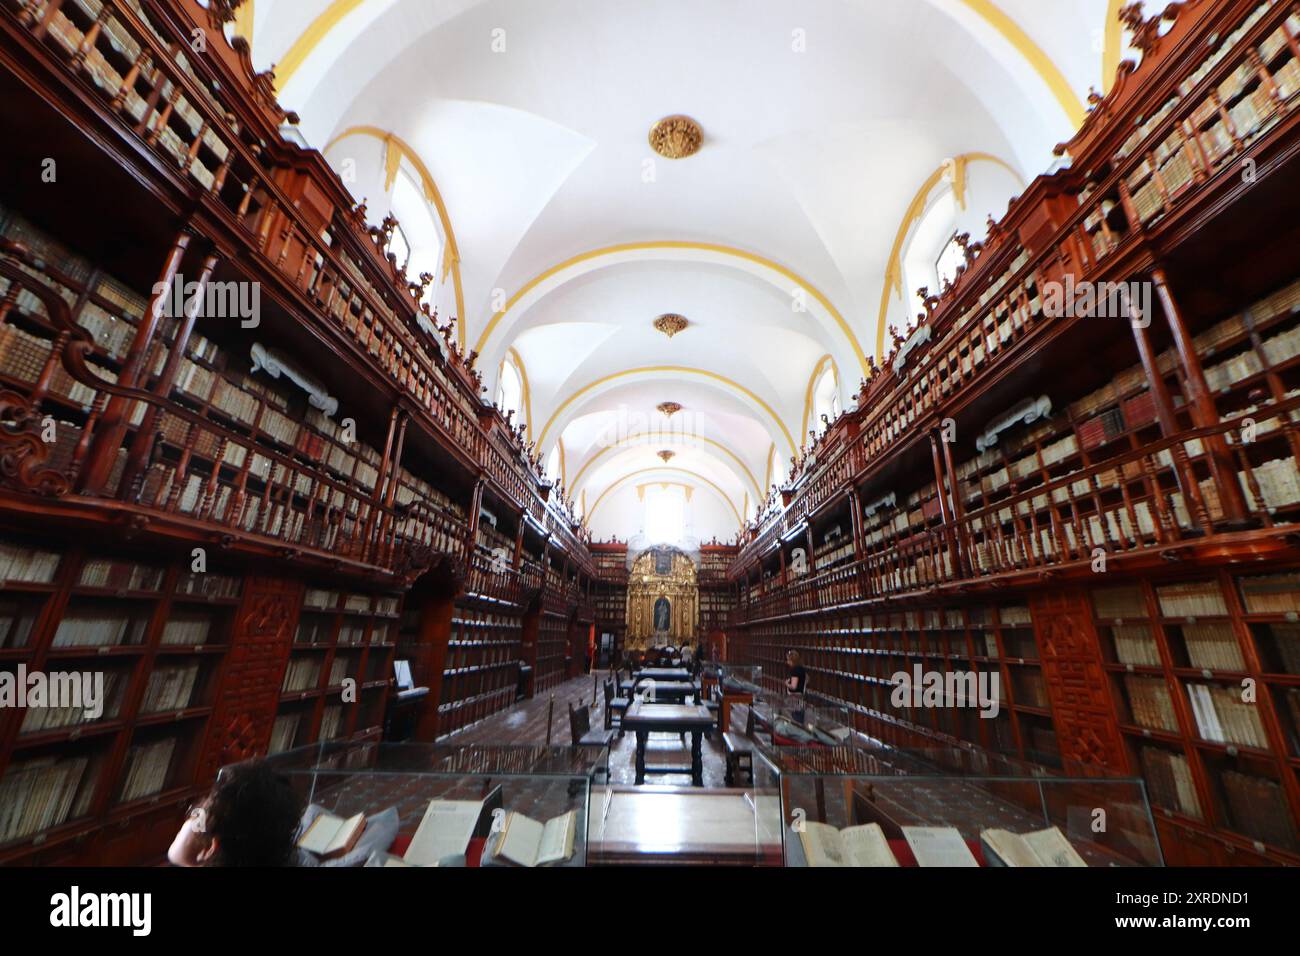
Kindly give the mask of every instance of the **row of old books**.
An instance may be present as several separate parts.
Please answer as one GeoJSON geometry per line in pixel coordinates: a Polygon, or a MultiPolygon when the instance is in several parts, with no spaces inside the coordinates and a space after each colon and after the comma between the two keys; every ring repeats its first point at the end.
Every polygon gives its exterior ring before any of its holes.
{"type": "Polygon", "coordinates": [[[33,549],[16,543],[0,541],[0,582],[52,583],[61,556],[57,553],[33,549]]]}
{"type": "Polygon", "coordinates": [[[241,588],[241,579],[237,577],[206,572],[198,573],[182,573],[177,582],[176,595],[200,597],[211,599],[235,599],[239,597],[241,588]]]}
{"type": "Polygon", "coordinates": [[[157,593],[161,590],[165,573],[164,568],[127,561],[108,559],[88,559],[83,565],[79,578],[78,586],[137,592],[157,593]]]}
{"type": "Polygon", "coordinates": [[[1096,617],[1103,620],[1121,622],[1127,619],[1144,619],[1148,617],[1144,594],[1142,587],[1132,586],[1095,589],[1092,593],[1092,601],[1096,617]]]}
{"type": "Polygon", "coordinates": [[[1205,819],[1197,792],[1190,763],[1185,755],[1153,746],[1143,746],[1140,750],[1140,758],[1152,805],[1180,813],[1188,817],[1199,820],[1205,819]]]}
{"type": "Polygon", "coordinates": [[[214,621],[211,617],[198,613],[173,613],[172,617],[165,624],[161,642],[166,645],[200,645],[208,642],[214,621]]]}
{"type": "Polygon", "coordinates": [[[1228,615],[1228,611],[1218,584],[1214,581],[1172,584],[1158,587],[1156,593],[1161,613],[1165,618],[1185,618],[1228,615]]]}
{"type": "Polygon", "coordinates": [[[334,704],[324,708],[319,735],[319,740],[333,740],[338,736],[342,726],[342,705],[334,704]]]}
{"type": "Polygon", "coordinates": [[[1283,574],[1243,577],[1238,581],[1247,613],[1256,614],[1285,614],[1300,613],[1300,573],[1292,572],[1283,574]]]}
{"type": "Polygon", "coordinates": [[[1193,667],[1215,670],[1241,671],[1246,668],[1240,645],[1231,624],[1226,623],[1184,623],[1179,629],[1190,662],[1193,667]]]}
{"type": "Polygon", "coordinates": [[[36,622],[42,604],[36,602],[12,600],[0,600],[0,649],[20,648],[27,646],[36,622]]]}
{"type": "Polygon", "coordinates": [[[1243,700],[1242,688],[1193,683],[1186,685],[1199,735],[1207,741],[1268,749],[1269,743],[1256,702],[1243,700]]]}
{"type": "Polygon", "coordinates": [[[1257,500],[1244,474],[1239,476],[1248,508],[1256,509],[1262,506],[1271,510],[1286,508],[1300,503],[1300,475],[1295,458],[1289,457],[1269,461],[1251,468],[1263,502],[1257,500]]]}
{"type": "Polygon", "coordinates": [[[164,788],[177,741],[175,735],[145,744],[133,745],[128,752],[125,772],[120,794],[119,801],[125,803],[158,793],[164,788]]]}
{"type": "Polygon", "coordinates": [[[295,692],[317,688],[322,663],[316,655],[294,657],[290,660],[287,667],[282,685],[282,692],[295,692]]]}
{"type": "Polygon", "coordinates": [[[149,621],[149,615],[130,611],[110,611],[102,607],[93,606],[84,608],[70,608],[59,623],[52,642],[54,647],[76,647],[132,645],[143,644],[149,621]]]}
{"type": "Polygon", "coordinates": [[[61,707],[28,707],[25,712],[20,734],[28,734],[68,727],[94,720],[110,720],[118,715],[130,675],[129,669],[103,670],[102,712],[99,717],[90,717],[85,706],[80,705],[61,707]]]}
{"type": "Polygon", "coordinates": [[[279,753],[291,749],[294,744],[303,715],[300,711],[290,713],[280,714],[274,721],[269,747],[269,753],[279,753]]]}
{"type": "Polygon", "coordinates": [[[341,685],[343,681],[349,677],[349,672],[352,661],[346,656],[336,656],[332,663],[327,687],[336,687],[341,685]]]}
{"type": "Polygon", "coordinates": [[[1172,697],[1167,684],[1160,678],[1124,675],[1124,683],[1130,711],[1135,722],[1141,727],[1176,732],[1178,728],[1177,718],[1172,697]]]}
{"type": "Polygon", "coordinates": [[[1118,662],[1138,666],[1161,666],[1159,651],[1150,626],[1146,624],[1117,624],[1109,628],[1118,662]]]}
{"type": "Polygon", "coordinates": [[[5,843],[47,830],[84,814],[87,810],[93,789],[88,771],[92,764],[88,757],[61,757],[47,756],[14,762],[0,782],[0,843],[5,843]]]}
{"type": "Polygon", "coordinates": [[[142,713],[164,712],[185,709],[191,705],[201,665],[197,662],[174,666],[156,667],[150,675],[141,709],[142,713]]]}

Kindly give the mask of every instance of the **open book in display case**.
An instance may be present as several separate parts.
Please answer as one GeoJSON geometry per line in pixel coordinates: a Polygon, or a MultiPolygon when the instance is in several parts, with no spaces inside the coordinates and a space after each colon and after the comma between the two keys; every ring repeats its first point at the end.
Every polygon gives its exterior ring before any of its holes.
{"type": "Polygon", "coordinates": [[[1161,866],[1164,860],[1142,779],[1065,777],[1039,766],[962,747],[924,749],[806,746],[761,748],[755,761],[755,788],[779,794],[785,866],[1161,866]]]}

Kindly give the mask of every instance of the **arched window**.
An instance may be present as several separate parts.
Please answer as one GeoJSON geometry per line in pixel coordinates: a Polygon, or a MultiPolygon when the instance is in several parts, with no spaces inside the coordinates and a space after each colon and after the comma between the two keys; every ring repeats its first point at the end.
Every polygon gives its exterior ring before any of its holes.
{"type": "Polygon", "coordinates": [[[410,281],[417,281],[422,272],[435,276],[426,293],[426,301],[432,304],[434,291],[441,277],[442,239],[436,214],[418,180],[407,170],[405,160],[395,176],[391,200],[393,214],[400,223],[395,231],[390,249],[396,256],[398,265],[405,268],[410,281]]]}
{"type": "Polygon", "coordinates": [[[684,540],[686,529],[686,499],[684,485],[651,485],[646,487],[644,497],[645,507],[644,526],[647,539],[650,544],[676,544],[684,540]]]}
{"type": "Polygon", "coordinates": [[[955,195],[949,187],[928,208],[914,230],[903,258],[907,291],[913,304],[908,320],[924,309],[924,303],[914,296],[916,290],[924,286],[936,295],[942,290],[945,280],[954,281],[957,266],[964,263],[964,253],[954,240],[957,230],[959,210],[955,195]]]}
{"type": "Polygon", "coordinates": [[[558,443],[548,457],[545,470],[546,476],[553,481],[557,481],[561,480],[563,471],[562,464],[561,451],[558,443]]]}
{"type": "Polygon", "coordinates": [[[837,371],[833,363],[827,363],[826,367],[820,374],[813,387],[813,409],[814,419],[812,427],[819,432],[824,431],[827,427],[821,418],[825,416],[828,421],[833,422],[841,412],[838,377],[837,371]]]}
{"type": "Polygon", "coordinates": [[[508,358],[502,362],[496,398],[496,403],[503,413],[514,412],[513,422],[517,425],[524,424],[522,377],[512,359],[508,358]]]}

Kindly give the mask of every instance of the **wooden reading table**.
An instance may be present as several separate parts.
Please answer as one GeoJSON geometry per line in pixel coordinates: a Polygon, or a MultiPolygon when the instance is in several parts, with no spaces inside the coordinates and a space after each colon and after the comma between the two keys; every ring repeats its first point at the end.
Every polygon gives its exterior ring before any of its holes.
{"type": "Polygon", "coordinates": [[[658,774],[690,773],[694,787],[703,787],[702,736],[713,727],[713,719],[708,710],[700,705],[650,703],[635,700],[623,716],[622,727],[636,734],[636,768],[635,785],[643,784],[647,772],[658,774]],[[655,767],[647,770],[645,755],[648,738],[651,732],[662,732],[676,735],[691,734],[692,761],[690,767],[655,767]]]}

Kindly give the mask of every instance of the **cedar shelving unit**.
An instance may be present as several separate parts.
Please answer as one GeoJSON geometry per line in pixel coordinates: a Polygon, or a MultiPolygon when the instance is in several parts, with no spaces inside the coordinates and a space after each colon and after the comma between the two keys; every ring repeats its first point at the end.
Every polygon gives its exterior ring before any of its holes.
{"type": "Polygon", "coordinates": [[[810,671],[810,690],[851,708],[868,734],[906,746],[960,741],[1047,765],[1076,767],[1091,758],[1071,751],[1053,703],[1062,664],[1099,674],[1097,732],[1116,740],[1099,771],[1145,776],[1169,861],[1182,864],[1300,863],[1300,577],[1300,553],[1285,535],[1300,515],[1300,347],[1300,261],[1295,252],[1293,168],[1249,190],[1239,188],[1242,158],[1293,164],[1300,93],[1300,6],[1232,1],[1184,11],[1133,76],[1123,76],[1069,148],[1073,168],[1035,182],[984,243],[984,250],[929,316],[933,343],[870,386],[859,411],[834,424],[816,457],[827,461],[845,436],[860,443],[858,472],[841,484],[860,508],[860,560],[784,582],[774,541],[785,541],[839,492],[817,477],[798,476],[785,505],[748,532],[728,575],[742,595],[727,642],[732,660],[764,666],[766,680],[779,684],[786,648],[799,648],[810,671]],[[1158,288],[1147,341],[1151,375],[1123,318],[1072,323],[1045,312],[1047,281],[1151,279],[1158,288]],[[955,708],[893,708],[888,676],[912,662],[937,671],[995,669],[1005,695],[998,719],[983,721],[955,708]],[[1047,417],[1007,428],[984,453],[972,438],[1019,402],[1042,395],[1052,399],[1047,417]],[[1041,659],[1064,613],[1076,638],[1095,645],[1098,661],[1041,659]],[[1225,250],[1257,250],[1250,238],[1275,233],[1270,253],[1235,262],[1225,250]],[[946,418],[956,421],[958,442],[946,447],[936,436],[946,418]],[[1124,570],[1102,573],[1090,565],[1100,551],[1124,570]],[[1159,265],[1149,277],[1137,261],[1148,249],[1159,265]],[[1194,397],[1203,374],[1207,400],[1194,397]]]}
{"type": "MultiPolygon", "coordinates": [[[[477,655],[422,704],[432,719],[418,721],[432,738],[442,694],[458,694],[457,720],[479,719],[513,698],[523,607],[490,595],[451,595],[484,532],[469,533],[485,486],[505,524],[551,518],[522,453],[479,399],[478,383],[461,356],[428,339],[413,297],[322,156],[282,141],[285,117],[195,0],[105,0],[102,12],[65,0],[30,22],[8,9],[0,16],[0,68],[17,169],[53,138],[62,148],[60,188],[53,200],[12,181],[0,196],[0,237],[25,246],[1,254],[0,309],[0,387],[30,398],[36,422],[50,415],[57,431],[41,466],[67,478],[68,493],[0,479],[0,538],[23,554],[52,556],[27,577],[10,561],[0,599],[0,669],[92,667],[106,675],[108,709],[93,723],[63,713],[0,711],[0,862],[139,863],[160,856],[187,807],[222,761],[313,741],[376,736],[382,727],[399,635],[419,670],[453,649],[477,655]],[[218,248],[212,280],[263,286],[261,325],[251,335],[204,316],[187,335],[177,317],[165,316],[145,343],[146,292],[170,264],[191,281],[218,248]],[[294,384],[252,370],[252,343],[278,351],[338,400],[340,414],[325,415],[294,384]],[[90,335],[86,375],[67,371],[58,350],[76,326],[90,335]],[[99,645],[71,643],[76,623],[97,618],[116,621],[121,639],[99,645]],[[154,394],[154,401],[120,400],[112,390],[138,359],[134,386],[154,394]],[[12,810],[38,785],[64,789],[64,798],[30,810],[12,810]],[[454,602],[459,629],[421,626],[421,615],[454,602]],[[410,569],[425,570],[417,604],[402,618],[410,569]],[[208,35],[207,56],[186,56],[195,27],[208,35]],[[113,443],[101,438],[113,407],[124,410],[113,443]],[[188,554],[204,546],[211,568],[194,574],[188,554]],[[134,579],[102,561],[156,569],[134,579]],[[243,651],[255,644],[271,663],[250,665],[243,651]],[[93,495],[77,487],[102,464],[93,495]],[[350,680],[356,680],[356,703],[341,700],[350,680]],[[182,209],[190,239],[177,234],[182,209]]],[[[568,532],[551,545],[553,561],[586,544],[568,532]]],[[[591,574],[588,558],[568,555],[581,574],[591,574]]],[[[513,572],[503,591],[522,598],[513,572]]]]}

